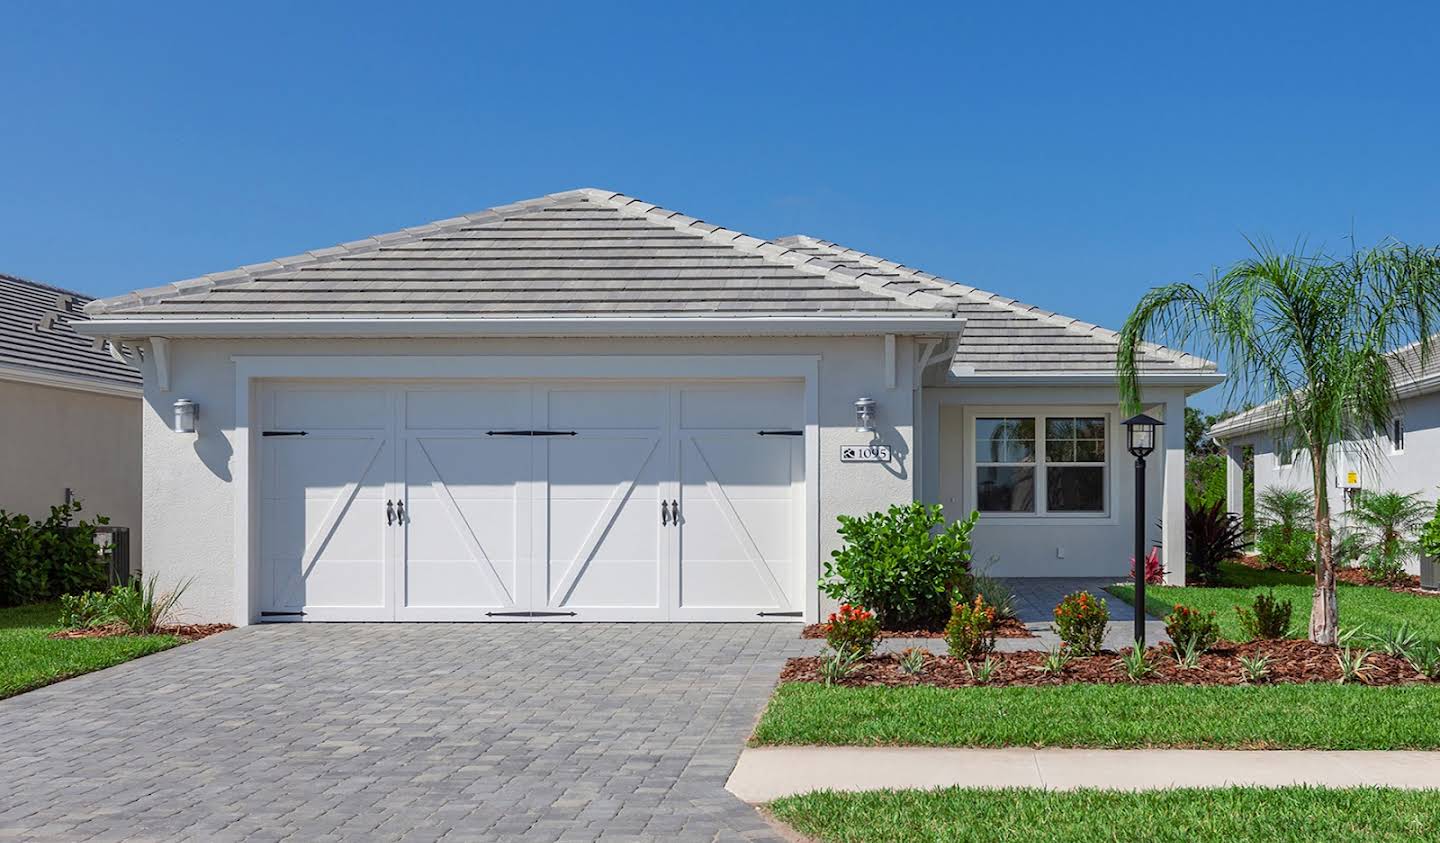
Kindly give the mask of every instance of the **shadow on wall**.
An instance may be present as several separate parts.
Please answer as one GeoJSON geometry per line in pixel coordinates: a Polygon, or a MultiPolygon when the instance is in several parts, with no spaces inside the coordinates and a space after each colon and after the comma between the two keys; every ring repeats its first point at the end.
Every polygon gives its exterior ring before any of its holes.
{"type": "MultiPolygon", "coordinates": [[[[903,480],[908,479],[908,459],[910,452],[908,444],[897,428],[877,423],[875,431],[871,434],[871,439],[864,444],[889,446],[892,460],[878,464],[895,478],[903,480]]],[[[865,434],[855,433],[862,440],[865,434]]]]}
{"type": "Polygon", "coordinates": [[[173,432],[174,414],[174,401],[179,398],[160,402],[150,401],[150,406],[175,438],[190,438],[194,453],[216,478],[229,483],[232,479],[230,465],[233,449],[219,424],[208,418],[204,407],[199,407],[195,419],[195,434],[173,432]]]}

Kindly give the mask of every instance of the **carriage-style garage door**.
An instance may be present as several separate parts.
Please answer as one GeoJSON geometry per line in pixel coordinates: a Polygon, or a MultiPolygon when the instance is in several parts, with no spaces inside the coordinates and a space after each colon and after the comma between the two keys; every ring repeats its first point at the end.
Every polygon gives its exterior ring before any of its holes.
{"type": "Polygon", "coordinates": [[[261,620],[749,620],[796,617],[803,608],[805,482],[801,383],[784,381],[691,383],[494,381],[383,384],[275,382],[261,391],[261,620]]]}

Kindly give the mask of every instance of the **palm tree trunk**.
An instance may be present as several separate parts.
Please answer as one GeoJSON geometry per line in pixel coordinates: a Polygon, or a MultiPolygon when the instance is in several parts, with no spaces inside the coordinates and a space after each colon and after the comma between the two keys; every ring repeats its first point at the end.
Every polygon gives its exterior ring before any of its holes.
{"type": "Polygon", "coordinates": [[[1323,444],[1310,450],[1314,487],[1316,554],[1316,582],[1310,622],[1309,634],[1312,641],[1324,645],[1336,644],[1338,636],[1338,608],[1336,600],[1336,572],[1332,541],[1332,531],[1328,492],[1325,448],[1323,444]]]}

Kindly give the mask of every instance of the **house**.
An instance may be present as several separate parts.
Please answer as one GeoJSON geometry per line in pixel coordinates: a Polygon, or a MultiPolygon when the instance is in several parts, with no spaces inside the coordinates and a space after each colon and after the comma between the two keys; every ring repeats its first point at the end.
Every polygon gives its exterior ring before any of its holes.
{"type": "Polygon", "coordinates": [[[75,326],[87,319],[81,309],[91,297],[0,273],[0,510],[42,519],[73,496],[83,505],[81,517],[108,516],[112,526],[129,528],[131,570],[140,564],[141,506],[141,380],[136,370],[109,355],[99,340],[76,333],[75,326]]]}
{"type": "MultiPolygon", "coordinates": [[[[1364,441],[1356,439],[1331,446],[1328,457],[1330,476],[1328,494],[1331,510],[1342,519],[1360,490],[1417,493],[1426,500],[1435,500],[1440,482],[1440,389],[1440,355],[1422,362],[1418,343],[1394,351],[1390,356],[1396,401],[1394,415],[1385,431],[1376,431],[1364,441]]],[[[1271,402],[1215,424],[1209,432],[1227,453],[1227,491],[1228,509],[1243,514],[1243,462],[1246,449],[1253,449],[1254,486],[1257,497],[1269,488],[1313,489],[1310,455],[1288,446],[1279,428],[1277,406],[1271,402]]],[[[1418,572],[1418,559],[1406,561],[1411,574],[1418,572]]]]}
{"type": "MultiPolygon", "coordinates": [[[[764,241],[609,191],[584,188],[92,303],[86,332],[112,342],[144,369],[144,460],[149,570],[193,581],[185,599],[193,612],[242,624],[278,620],[818,620],[821,560],[837,547],[836,518],[920,499],[943,501],[952,517],[980,508],[977,558],[1009,576],[1122,575],[1129,569],[1133,471],[1124,450],[1113,374],[1116,334],[828,242],[801,237],[764,241]]],[[[1172,577],[1183,577],[1183,409],[1187,395],[1221,379],[1210,362],[1151,346],[1143,358],[1146,408],[1174,422],[1150,465],[1149,518],[1164,517],[1172,577]]]]}

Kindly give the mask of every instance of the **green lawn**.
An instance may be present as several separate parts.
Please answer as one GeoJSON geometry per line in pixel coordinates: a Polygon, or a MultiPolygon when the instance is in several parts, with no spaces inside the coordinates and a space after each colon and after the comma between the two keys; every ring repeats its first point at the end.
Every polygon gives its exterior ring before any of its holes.
{"type": "Polygon", "coordinates": [[[1237,788],[1207,790],[1182,789],[1146,792],[940,789],[851,793],[819,792],[779,800],[769,806],[775,816],[805,834],[834,843],[875,843],[904,840],[919,843],[959,843],[963,841],[1151,841],[1181,843],[1199,840],[1256,841],[1410,841],[1432,838],[1440,827],[1440,792],[1366,788],[1333,790],[1299,787],[1271,789],[1237,788]]]}
{"type": "MultiPolygon", "coordinates": [[[[1314,577],[1253,569],[1236,563],[1222,564],[1222,587],[1146,586],[1146,613],[1163,618],[1178,604],[1216,612],[1223,638],[1243,640],[1235,605],[1249,606],[1255,594],[1273,588],[1277,597],[1288,600],[1294,607],[1291,630],[1292,637],[1301,638],[1307,636],[1314,577]]],[[[1336,589],[1341,629],[1359,626],[1365,633],[1395,627],[1404,621],[1424,636],[1440,641],[1440,598],[1393,592],[1388,589],[1340,584],[1336,589]]],[[[1113,585],[1107,591],[1128,603],[1134,603],[1133,586],[1113,585]]]]}
{"type": "Polygon", "coordinates": [[[1107,685],[1079,684],[1044,687],[981,687],[942,689],[927,686],[845,688],[793,681],[779,687],[756,728],[752,744],[857,745],[1270,748],[1353,749],[1440,749],[1440,684],[1382,687],[1324,684],[1251,686],[1107,685]]]}
{"type": "Polygon", "coordinates": [[[103,668],[176,646],[180,639],[170,635],[138,636],[61,640],[50,639],[46,636],[58,628],[59,603],[47,603],[0,609],[0,699],[64,679],[103,668]]]}

